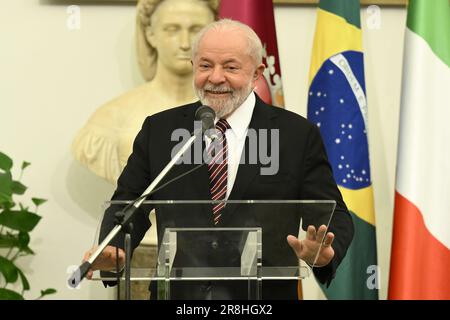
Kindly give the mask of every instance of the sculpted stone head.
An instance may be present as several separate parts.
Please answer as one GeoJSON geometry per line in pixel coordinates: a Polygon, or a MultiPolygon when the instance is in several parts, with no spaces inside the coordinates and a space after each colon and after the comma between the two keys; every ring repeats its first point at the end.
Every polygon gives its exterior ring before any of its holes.
{"type": "Polygon", "coordinates": [[[190,62],[191,54],[191,42],[196,33],[206,25],[214,20],[217,14],[218,0],[139,0],[137,7],[136,28],[136,34],[137,56],[141,73],[145,80],[149,81],[153,79],[156,73],[157,65],[166,68],[175,74],[182,75],[192,72],[192,67],[190,62]]]}

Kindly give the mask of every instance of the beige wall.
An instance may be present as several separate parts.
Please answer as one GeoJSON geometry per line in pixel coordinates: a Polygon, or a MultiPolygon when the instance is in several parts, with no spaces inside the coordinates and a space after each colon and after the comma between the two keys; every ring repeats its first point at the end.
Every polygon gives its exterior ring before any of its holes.
{"type": "MultiPolygon", "coordinates": [[[[40,289],[54,286],[59,292],[51,298],[73,299],[112,298],[112,290],[106,290],[98,283],[84,282],[79,290],[70,290],[65,286],[68,267],[79,263],[84,250],[92,245],[98,220],[102,211],[100,203],[111,195],[112,187],[95,177],[73,161],[69,148],[75,133],[95,109],[104,102],[135,86],[141,82],[133,55],[133,40],[134,10],[132,6],[97,5],[81,6],[81,30],[69,30],[66,25],[68,17],[66,5],[57,5],[45,0],[13,0],[0,3],[0,39],[2,39],[0,61],[0,105],[2,124],[0,128],[0,150],[11,155],[18,165],[24,160],[32,162],[22,181],[30,187],[26,194],[50,199],[39,211],[45,217],[33,233],[31,246],[37,253],[35,257],[23,259],[20,263],[28,273],[32,289],[29,298],[37,296],[40,289]]],[[[363,10],[363,23],[366,71],[369,107],[370,145],[376,209],[379,262],[381,269],[381,297],[385,299],[388,274],[394,186],[403,32],[406,12],[402,9],[382,9],[380,30],[368,29],[365,24],[365,10],[363,10]]],[[[306,109],[307,77],[315,19],[315,9],[307,7],[277,7],[275,12],[287,107],[305,116],[306,109]]],[[[305,283],[306,298],[317,298],[321,296],[312,278],[305,283]]]]}

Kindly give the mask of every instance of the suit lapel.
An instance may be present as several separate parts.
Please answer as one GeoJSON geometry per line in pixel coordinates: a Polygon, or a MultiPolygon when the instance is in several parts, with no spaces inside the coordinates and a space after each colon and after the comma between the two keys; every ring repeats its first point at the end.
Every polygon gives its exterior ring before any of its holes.
{"type": "MultiPolygon", "coordinates": [[[[249,157],[248,152],[254,148],[249,148],[249,136],[247,135],[243,152],[242,153],[241,158],[233,188],[228,199],[231,200],[253,200],[251,199],[244,199],[245,192],[249,187],[257,175],[260,174],[261,166],[259,159],[257,159],[257,164],[250,164],[248,160],[249,157]]],[[[251,121],[248,128],[254,130],[258,136],[260,129],[270,129],[272,118],[276,117],[276,115],[273,111],[273,107],[266,104],[256,95],[256,102],[251,121]]],[[[222,223],[230,223],[235,212],[239,205],[233,204],[227,204],[222,213],[222,223]]]]}
{"type": "MultiPolygon", "coordinates": [[[[203,157],[201,157],[201,163],[204,165],[190,173],[186,176],[188,183],[187,188],[182,191],[191,196],[191,200],[208,200],[211,198],[209,184],[209,174],[207,165],[205,165],[203,157]]],[[[200,102],[195,103],[193,108],[186,109],[184,115],[184,123],[186,128],[189,128],[190,132],[194,131],[195,112],[199,106],[201,106],[200,102]]],[[[194,162],[194,152],[197,152],[199,150],[194,150],[195,146],[193,145],[190,150],[191,150],[191,163],[193,164],[183,166],[183,173],[189,171],[200,164],[194,162]]],[[[205,148],[205,143],[202,137],[202,154],[205,148]]]]}

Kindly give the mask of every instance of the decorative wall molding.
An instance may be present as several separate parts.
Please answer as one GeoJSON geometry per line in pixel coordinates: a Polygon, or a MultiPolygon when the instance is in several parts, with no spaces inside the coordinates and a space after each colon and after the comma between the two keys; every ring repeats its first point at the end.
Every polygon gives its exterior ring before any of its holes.
{"type": "MultiPolygon", "coordinates": [[[[56,3],[77,4],[131,4],[135,4],[138,0],[47,0],[47,3],[51,3],[58,4],[56,3]]],[[[360,0],[363,6],[373,5],[386,6],[406,6],[408,0],[360,0]]],[[[273,3],[277,5],[317,5],[320,0],[273,0],[273,3]]]]}

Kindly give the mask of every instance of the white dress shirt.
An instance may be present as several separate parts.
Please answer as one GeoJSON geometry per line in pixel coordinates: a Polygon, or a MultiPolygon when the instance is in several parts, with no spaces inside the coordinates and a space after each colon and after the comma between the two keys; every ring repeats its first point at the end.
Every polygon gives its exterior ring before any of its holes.
{"type": "MultiPolygon", "coordinates": [[[[226,119],[231,128],[226,131],[225,135],[227,140],[228,149],[227,190],[225,198],[227,200],[232,190],[237,173],[242,152],[245,142],[249,126],[252,116],[256,101],[255,93],[252,91],[244,102],[228,117],[226,119]]],[[[206,137],[206,147],[208,148],[212,140],[206,137]]],[[[217,117],[215,123],[219,120],[217,117]]]]}

